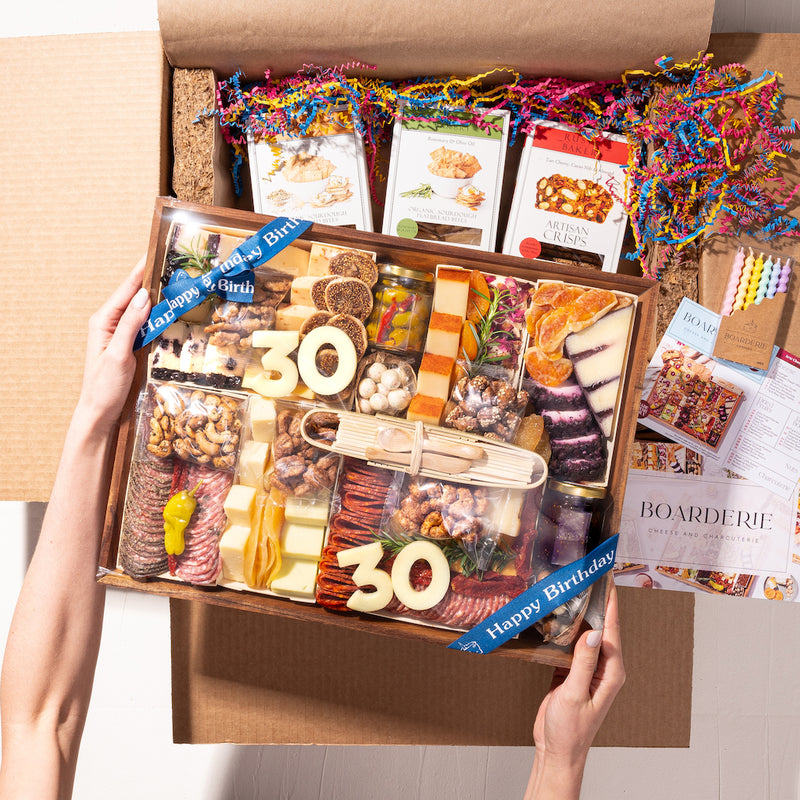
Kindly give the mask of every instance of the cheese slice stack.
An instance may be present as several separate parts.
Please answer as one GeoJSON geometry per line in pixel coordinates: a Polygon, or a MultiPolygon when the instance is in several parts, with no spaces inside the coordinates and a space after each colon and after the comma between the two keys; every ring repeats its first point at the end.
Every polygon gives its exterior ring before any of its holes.
{"type": "Polygon", "coordinates": [[[630,304],[614,310],[584,330],[567,336],[564,345],[565,352],[572,362],[575,377],[583,391],[590,409],[606,439],[612,439],[615,414],[621,383],[621,377],[625,364],[634,306],[630,304]]]}

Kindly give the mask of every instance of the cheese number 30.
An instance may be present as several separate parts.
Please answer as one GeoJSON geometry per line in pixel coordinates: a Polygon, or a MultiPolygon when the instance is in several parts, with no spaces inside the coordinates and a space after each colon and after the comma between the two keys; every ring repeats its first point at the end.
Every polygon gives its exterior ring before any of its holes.
{"type": "Polygon", "coordinates": [[[443,599],[448,590],[450,579],[449,564],[441,549],[432,542],[416,541],[405,546],[396,556],[390,574],[377,567],[384,555],[380,541],[342,551],[336,554],[341,567],[357,565],[352,579],[358,587],[373,586],[375,591],[367,592],[357,589],[346,603],[353,610],[363,612],[377,611],[386,607],[394,594],[401,603],[412,610],[425,610],[433,607],[443,599]],[[410,572],[413,565],[418,559],[427,562],[431,570],[431,581],[424,589],[418,590],[411,585],[410,572]]]}
{"type": "Polygon", "coordinates": [[[336,394],[346,388],[355,375],[357,360],[355,346],[344,331],[330,326],[321,326],[309,332],[300,343],[299,331],[257,331],[252,334],[252,347],[268,349],[260,360],[264,372],[245,378],[243,385],[268,397],[282,397],[292,393],[296,387],[300,376],[311,390],[320,395],[336,394]],[[337,353],[337,368],[331,376],[321,374],[316,365],[317,351],[323,347],[332,347],[337,353]],[[288,356],[298,348],[297,364],[288,356]]]}

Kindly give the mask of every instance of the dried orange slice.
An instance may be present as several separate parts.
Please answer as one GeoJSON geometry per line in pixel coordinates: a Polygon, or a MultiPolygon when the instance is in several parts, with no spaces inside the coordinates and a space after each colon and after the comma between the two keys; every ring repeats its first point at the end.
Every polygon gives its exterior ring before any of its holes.
{"type": "Polygon", "coordinates": [[[524,358],[526,369],[532,378],[545,386],[552,387],[559,385],[570,376],[573,370],[573,365],[569,359],[563,358],[552,360],[544,353],[534,346],[526,351],[524,358]]]}

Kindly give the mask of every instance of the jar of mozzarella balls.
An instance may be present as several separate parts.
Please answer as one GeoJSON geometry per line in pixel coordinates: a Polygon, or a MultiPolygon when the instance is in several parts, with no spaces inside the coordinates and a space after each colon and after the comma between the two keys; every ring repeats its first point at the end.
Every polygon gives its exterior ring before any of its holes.
{"type": "Polygon", "coordinates": [[[402,361],[390,362],[375,360],[363,368],[357,387],[356,407],[359,412],[367,414],[385,414],[393,416],[400,416],[404,414],[416,390],[416,380],[414,372],[410,365],[402,361]]]}

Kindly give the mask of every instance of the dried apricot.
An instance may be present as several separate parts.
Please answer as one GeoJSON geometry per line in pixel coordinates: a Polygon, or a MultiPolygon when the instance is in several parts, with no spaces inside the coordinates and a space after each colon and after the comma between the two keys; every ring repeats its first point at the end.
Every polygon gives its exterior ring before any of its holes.
{"type": "Polygon", "coordinates": [[[490,292],[488,284],[482,273],[478,270],[472,270],[470,274],[469,287],[469,291],[466,316],[469,321],[477,324],[483,319],[489,308],[490,304],[490,292]]]}

